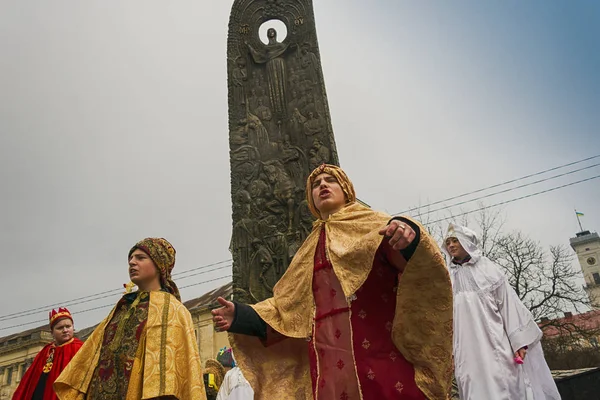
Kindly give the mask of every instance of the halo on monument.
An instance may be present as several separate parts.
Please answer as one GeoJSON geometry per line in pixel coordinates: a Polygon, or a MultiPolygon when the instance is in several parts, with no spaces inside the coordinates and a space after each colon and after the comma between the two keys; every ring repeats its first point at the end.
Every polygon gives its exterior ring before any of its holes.
{"type": "Polygon", "coordinates": [[[261,24],[258,30],[258,34],[260,39],[263,44],[269,44],[268,34],[268,30],[272,28],[275,29],[277,36],[277,42],[281,43],[287,38],[288,30],[286,24],[282,21],[278,19],[270,19],[261,24]]]}

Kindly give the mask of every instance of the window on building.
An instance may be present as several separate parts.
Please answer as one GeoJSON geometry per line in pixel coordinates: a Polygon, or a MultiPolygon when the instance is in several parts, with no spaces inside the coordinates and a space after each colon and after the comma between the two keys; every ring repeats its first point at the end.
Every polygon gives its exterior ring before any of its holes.
{"type": "Polygon", "coordinates": [[[600,273],[593,273],[593,277],[595,282],[595,284],[600,284],[600,273]]]}
{"type": "Polygon", "coordinates": [[[12,384],[12,377],[13,369],[14,368],[10,367],[8,368],[7,369],[7,381],[6,385],[9,386],[12,384]]]}

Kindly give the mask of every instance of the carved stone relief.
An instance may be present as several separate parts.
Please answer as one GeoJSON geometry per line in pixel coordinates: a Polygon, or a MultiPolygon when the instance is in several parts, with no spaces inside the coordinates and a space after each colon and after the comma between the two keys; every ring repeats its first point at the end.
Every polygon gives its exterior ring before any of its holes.
{"type": "Polygon", "coordinates": [[[235,0],[230,17],[227,54],[228,73],[229,134],[233,215],[233,229],[230,249],[234,260],[233,274],[234,296],[237,301],[252,303],[271,297],[274,285],[287,269],[293,256],[311,230],[313,220],[305,198],[305,181],[311,170],[323,163],[339,164],[332,130],[318,48],[312,4],[312,0],[235,0]],[[288,30],[285,38],[273,26],[266,31],[266,44],[259,38],[259,27],[268,20],[280,20],[288,30]]]}

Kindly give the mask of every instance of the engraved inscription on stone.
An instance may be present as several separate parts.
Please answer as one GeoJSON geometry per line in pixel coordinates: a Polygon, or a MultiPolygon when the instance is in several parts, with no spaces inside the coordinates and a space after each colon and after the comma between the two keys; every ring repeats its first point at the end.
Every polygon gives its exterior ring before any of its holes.
{"type": "Polygon", "coordinates": [[[319,55],[313,9],[311,0],[235,0],[230,17],[227,53],[228,69],[229,136],[233,214],[233,228],[230,248],[233,258],[233,274],[234,294],[236,301],[255,303],[271,296],[275,284],[287,269],[291,260],[303,241],[311,231],[313,219],[305,199],[305,181],[311,170],[323,163],[338,163],[319,55]],[[278,31],[269,21],[279,21],[285,25],[287,33],[278,31]],[[265,43],[258,35],[263,24],[267,27],[265,43]]]}

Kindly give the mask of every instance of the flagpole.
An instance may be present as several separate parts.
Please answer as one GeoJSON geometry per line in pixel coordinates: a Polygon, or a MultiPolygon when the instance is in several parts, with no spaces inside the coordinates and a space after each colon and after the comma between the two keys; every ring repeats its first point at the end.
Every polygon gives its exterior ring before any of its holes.
{"type": "Polygon", "coordinates": [[[580,232],[583,232],[583,230],[580,220],[578,212],[577,213],[576,208],[575,210],[576,216],[578,221],[579,227],[580,225],[580,232]]]}

